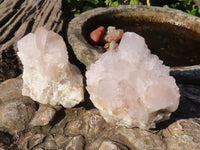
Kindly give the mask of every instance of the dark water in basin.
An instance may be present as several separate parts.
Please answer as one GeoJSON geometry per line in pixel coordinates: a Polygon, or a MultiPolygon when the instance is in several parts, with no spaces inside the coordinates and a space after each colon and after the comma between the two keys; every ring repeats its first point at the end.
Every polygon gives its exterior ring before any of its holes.
{"type": "Polygon", "coordinates": [[[89,36],[89,32],[92,28],[94,29],[97,27],[102,25],[106,27],[109,26],[115,26],[116,28],[120,28],[130,32],[132,31],[144,37],[147,44],[152,53],[158,55],[159,58],[164,61],[164,64],[173,67],[188,66],[200,64],[200,34],[197,33],[191,30],[182,27],[167,23],[157,23],[139,20],[129,19],[125,18],[124,20],[119,21],[113,20],[108,22],[104,20],[98,19],[91,22],[87,24],[86,22],[85,27],[85,28],[83,32],[87,37],[89,36]]]}
{"type": "Polygon", "coordinates": [[[136,23],[129,27],[123,28],[127,31],[133,31],[144,37],[147,44],[152,53],[158,55],[159,58],[164,61],[164,64],[172,67],[185,66],[195,65],[200,64],[200,35],[195,32],[185,28],[165,23],[157,23],[139,22],[141,23],[136,23]]]}

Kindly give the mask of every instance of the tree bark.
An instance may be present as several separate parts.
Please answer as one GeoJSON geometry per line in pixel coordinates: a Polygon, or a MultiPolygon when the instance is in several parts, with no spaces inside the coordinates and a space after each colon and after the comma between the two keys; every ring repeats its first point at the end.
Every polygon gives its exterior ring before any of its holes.
{"type": "Polygon", "coordinates": [[[47,29],[59,33],[62,29],[63,22],[62,17],[62,0],[0,0],[0,82],[4,81],[4,80],[18,76],[22,71],[22,66],[20,61],[16,53],[18,52],[16,45],[17,41],[27,34],[35,31],[37,27],[43,26],[47,29]]]}

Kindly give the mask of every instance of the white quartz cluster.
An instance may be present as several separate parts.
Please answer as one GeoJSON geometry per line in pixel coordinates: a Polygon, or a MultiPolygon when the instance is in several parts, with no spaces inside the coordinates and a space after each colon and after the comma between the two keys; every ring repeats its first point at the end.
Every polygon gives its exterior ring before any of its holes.
{"type": "Polygon", "coordinates": [[[42,27],[37,29],[35,33],[30,33],[17,42],[18,50],[19,50],[18,55],[22,62],[24,70],[23,71],[23,87],[22,94],[26,96],[30,96],[34,100],[39,102],[43,104],[48,104],[55,105],[62,104],[65,108],[70,108],[79,103],[83,100],[84,96],[83,87],[83,78],[78,68],[70,63],[68,60],[68,55],[66,46],[64,41],[61,36],[51,31],[48,31],[42,27]]]}
{"type": "Polygon", "coordinates": [[[144,39],[140,36],[132,32],[126,32],[122,38],[117,50],[111,50],[104,53],[98,61],[88,67],[86,72],[87,82],[87,90],[89,91],[90,97],[94,105],[99,109],[101,114],[107,122],[114,123],[118,125],[124,125],[130,127],[139,127],[145,129],[155,127],[155,123],[168,119],[171,113],[177,109],[179,102],[179,98],[180,96],[178,88],[173,77],[169,76],[169,67],[165,66],[161,60],[155,55],[151,54],[145,43],[144,39]]]}

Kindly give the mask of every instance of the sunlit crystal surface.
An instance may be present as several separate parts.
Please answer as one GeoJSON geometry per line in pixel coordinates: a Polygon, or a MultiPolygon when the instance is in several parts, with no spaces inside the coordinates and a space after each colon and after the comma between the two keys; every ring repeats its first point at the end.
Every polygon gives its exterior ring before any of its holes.
{"type": "Polygon", "coordinates": [[[47,104],[56,105],[61,104],[65,107],[69,108],[79,103],[83,100],[83,79],[81,74],[78,68],[70,63],[68,60],[68,55],[66,46],[64,41],[61,36],[51,31],[48,31],[42,27],[37,29],[35,33],[30,33],[17,42],[18,50],[19,50],[18,55],[22,62],[24,70],[23,71],[23,87],[22,94],[26,96],[30,96],[34,100],[39,102],[43,104],[47,104]]]}
{"type": "Polygon", "coordinates": [[[143,38],[140,36],[132,32],[126,32],[122,38],[117,50],[112,50],[105,52],[97,62],[88,66],[86,74],[87,80],[87,89],[90,95],[90,98],[95,106],[100,110],[101,114],[107,122],[114,123],[118,125],[124,125],[130,127],[134,127],[134,126],[147,129],[155,126],[155,123],[169,118],[170,114],[177,109],[179,102],[179,90],[173,77],[169,76],[169,67],[165,66],[161,60],[155,55],[151,54],[143,38]]]}

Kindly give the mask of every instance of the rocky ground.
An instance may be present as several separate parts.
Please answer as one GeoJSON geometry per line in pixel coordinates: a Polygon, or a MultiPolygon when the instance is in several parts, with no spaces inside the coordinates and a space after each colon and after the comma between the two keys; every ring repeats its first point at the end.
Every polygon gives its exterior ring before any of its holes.
{"type": "Polygon", "coordinates": [[[156,129],[144,130],[137,128],[129,128],[111,125],[105,122],[98,110],[92,107],[91,103],[84,102],[75,108],[69,109],[65,109],[60,106],[53,107],[36,103],[28,97],[21,96],[22,84],[22,80],[20,75],[19,77],[7,80],[0,84],[0,149],[4,150],[21,149],[25,150],[28,149],[38,150],[47,149],[51,150],[55,149],[74,150],[149,150],[153,149],[164,150],[177,150],[200,149],[200,114],[199,110],[200,106],[200,86],[186,85],[179,85],[181,93],[181,102],[177,111],[173,113],[170,120],[158,124],[156,129]]]}

